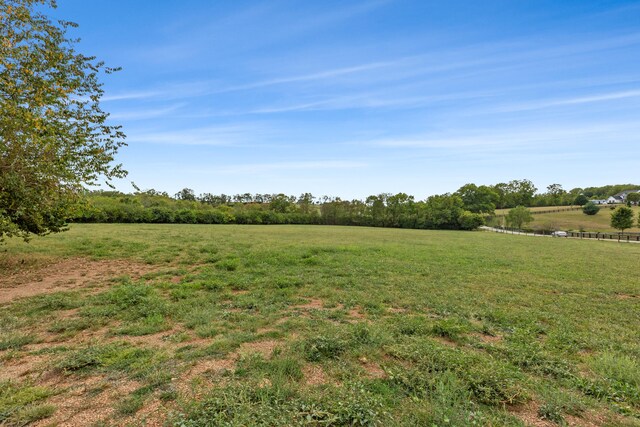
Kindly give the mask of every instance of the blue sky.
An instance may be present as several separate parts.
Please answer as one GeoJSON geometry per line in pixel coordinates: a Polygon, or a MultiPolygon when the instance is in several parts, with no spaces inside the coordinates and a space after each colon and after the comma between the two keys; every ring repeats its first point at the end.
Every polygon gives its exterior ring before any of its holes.
{"type": "Polygon", "coordinates": [[[123,124],[129,146],[122,149],[118,159],[129,171],[128,179],[116,184],[121,191],[134,191],[129,183],[173,193],[187,186],[199,193],[303,193],[358,198],[383,192],[406,192],[420,199],[432,194],[452,192],[465,183],[489,184],[527,177],[541,189],[554,182],[567,188],[639,181],[640,137],[640,2],[571,0],[491,1],[368,0],[354,1],[230,1],[60,0],[55,15],[81,24],[72,34],[82,39],[78,49],[124,69],[104,79],[106,92],[102,104],[114,123],[123,124]]]}

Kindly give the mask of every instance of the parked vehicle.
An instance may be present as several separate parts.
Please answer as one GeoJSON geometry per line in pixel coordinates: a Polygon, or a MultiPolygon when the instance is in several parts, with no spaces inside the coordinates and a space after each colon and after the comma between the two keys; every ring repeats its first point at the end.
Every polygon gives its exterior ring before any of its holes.
{"type": "Polygon", "coordinates": [[[568,233],[564,231],[554,231],[552,234],[553,237],[567,237],[568,235],[568,233]]]}

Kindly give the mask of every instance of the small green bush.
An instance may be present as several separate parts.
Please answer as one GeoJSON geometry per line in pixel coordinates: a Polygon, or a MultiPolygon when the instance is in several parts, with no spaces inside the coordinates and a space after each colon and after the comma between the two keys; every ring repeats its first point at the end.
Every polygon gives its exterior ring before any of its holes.
{"type": "Polygon", "coordinates": [[[600,207],[593,202],[589,202],[585,204],[584,205],[582,209],[583,213],[587,215],[593,215],[597,214],[600,210],[600,207]]]}

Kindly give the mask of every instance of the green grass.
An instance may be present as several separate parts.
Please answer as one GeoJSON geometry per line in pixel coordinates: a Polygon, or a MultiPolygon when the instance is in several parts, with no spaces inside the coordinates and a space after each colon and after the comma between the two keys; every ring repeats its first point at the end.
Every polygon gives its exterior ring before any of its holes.
{"type": "MultiPolygon", "coordinates": [[[[149,264],[154,271],[137,280],[119,276],[92,294],[68,292],[37,296],[0,307],[0,369],[37,354],[47,358],[40,371],[80,383],[89,375],[116,381],[134,381],[137,388],[112,403],[115,410],[107,423],[135,423],[142,408],[155,401],[165,406],[169,425],[523,425],[518,415],[525,406],[538,418],[561,424],[574,417],[594,418],[610,425],[640,425],[640,366],[639,289],[632,268],[638,264],[640,246],[565,239],[533,239],[490,233],[309,226],[85,225],[74,225],[69,232],[33,240],[29,245],[11,240],[5,248],[7,259],[45,259],[50,256],[126,259],[149,264]],[[31,349],[45,337],[57,345],[45,352],[31,349]],[[189,375],[194,368],[219,365],[225,369],[201,369],[197,375],[189,375]],[[88,333],[99,334],[90,340],[77,338],[88,333]],[[74,316],[63,315],[74,308],[74,316]]],[[[32,408],[35,415],[46,416],[47,393],[20,403],[21,390],[40,386],[36,383],[14,383],[2,397],[16,408],[32,408]]]]}
{"type": "Polygon", "coordinates": [[[22,426],[41,419],[49,417],[55,411],[55,407],[51,405],[41,404],[45,399],[54,394],[52,390],[44,387],[33,386],[29,384],[18,384],[8,381],[0,381],[0,425],[7,426],[22,426]]]}

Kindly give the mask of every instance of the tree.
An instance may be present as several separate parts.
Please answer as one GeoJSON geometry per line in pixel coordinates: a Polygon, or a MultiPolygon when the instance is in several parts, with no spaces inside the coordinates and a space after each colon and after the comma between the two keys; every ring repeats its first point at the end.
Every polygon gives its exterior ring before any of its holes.
{"type": "Polygon", "coordinates": [[[460,225],[459,220],[464,212],[462,199],[457,195],[447,194],[430,196],[426,201],[424,205],[423,227],[430,229],[459,229],[460,225]]]}
{"type": "Polygon", "coordinates": [[[579,194],[574,200],[573,205],[583,206],[589,202],[589,199],[583,194],[579,194]]]}
{"type": "Polygon", "coordinates": [[[175,194],[175,198],[179,200],[194,201],[196,200],[195,191],[189,188],[184,188],[175,194]]]}
{"type": "Polygon", "coordinates": [[[633,204],[638,205],[640,201],[640,192],[632,192],[627,194],[627,201],[633,204]]]}
{"type": "Polygon", "coordinates": [[[515,228],[520,229],[522,228],[522,226],[534,220],[530,210],[523,206],[517,206],[509,211],[506,217],[507,224],[515,228]]]}
{"type": "Polygon", "coordinates": [[[103,93],[102,84],[97,80],[100,74],[114,71],[95,59],[78,53],[74,48],[76,41],[67,37],[67,29],[77,25],[69,22],[54,23],[39,10],[44,6],[55,7],[54,0],[0,0],[0,239],[5,236],[20,236],[26,240],[30,234],[40,235],[64,230],[67,219],[78,206],[84,192],[84,186],[97,184],[100,177],[109,184],[112,179],[127,176],[122,166],[112,164],[118,149],[125,144],[121,128],[107,123],[108,114],[101,110],[99,102],[103,93]]]}
{"type": "Polygon", "coordinates": [[[557,206],[562,204],[562,198],[567,192],[563,189],[561,184],[552,184],[547,187],[547,192],[549,205],[553,206],[557,206]]]}
{"type": "Polygon", "coordinates": [[[500,196],[493,188],[484,185],[480,186],[471,183],[463,186],[454,193],[462,199],[465,209],[474,213],[478,213],[493,214],[500,196]]]}
{"type": "Polygon", "coordinates": [[[485,220],[484,215],[477,213],[473,213],[469,211],[464,211],[458,219],[461,229],[466,230],[475,230],[481,226],[485,225],[485,220]]]}
{"type": "Polygon", "coordinates": [[[613,228],[618,229],[623,233],[625,229],[633,227],[634,212],[630,207],[623,206],[614,210],[611,214],[611,220],[610,224],[613,228]]]}
{"type": "Polygon", "coordinates": [[[531,206],[535,192],[536,193],[537,189],[531,181],[525,179],[523,180],[513,180],[508,183],[499,183],[493,186],[492,189],[498,196],[496,207],[499,208],[512,208],[520,205],[525,206],[531,206]]]}
{"type": "Polygon", "coordinates": [[[598,213],[600,209],[600,207],[593,202],[590,201],[584,205],[582,210],[584,214],[589,215],[594,215],[598,213]]]}

